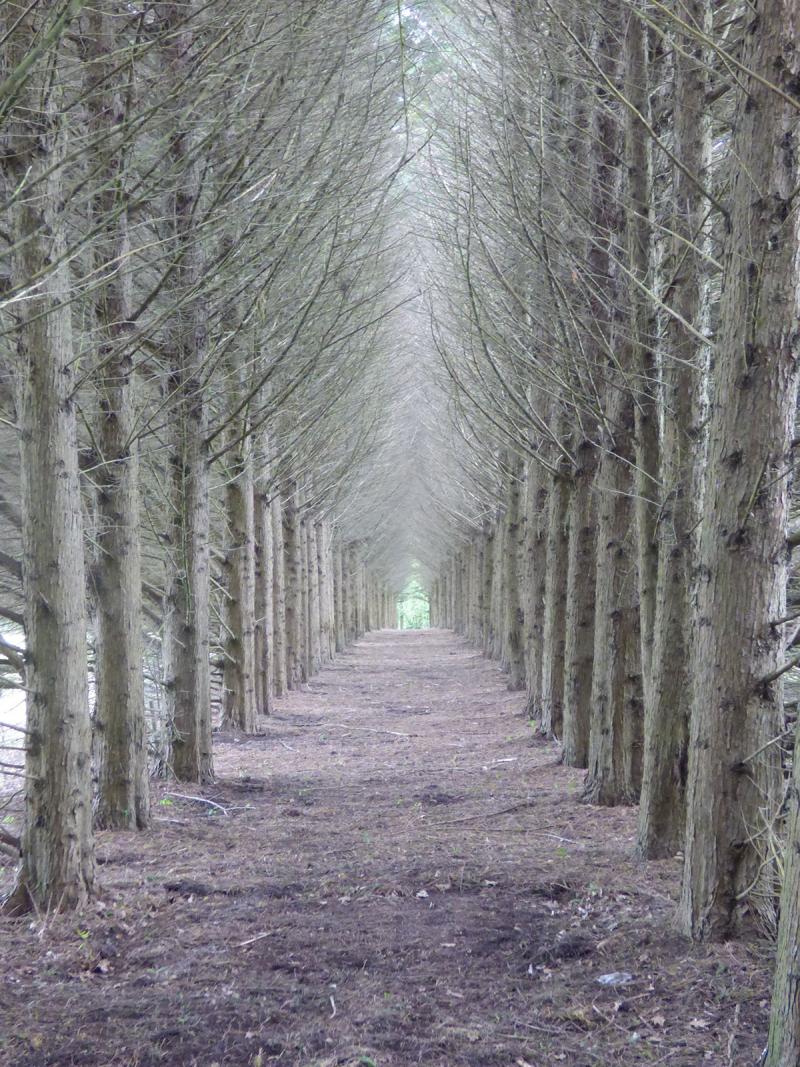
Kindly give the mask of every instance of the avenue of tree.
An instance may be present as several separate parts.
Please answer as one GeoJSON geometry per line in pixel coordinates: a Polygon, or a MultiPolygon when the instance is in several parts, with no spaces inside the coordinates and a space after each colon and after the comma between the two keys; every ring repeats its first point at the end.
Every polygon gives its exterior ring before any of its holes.
{"type": "Polygon", "coordinates": [[[778,941],[768,1067],[794,1067],[800,1059],[800,753],[792,759],[791,672],[800,665],[800,598],[792,586],[793,506],[800,258],[800,11],[791,0],[451,0],[299,0],[124,3],[117,0],[7,0],[0,8],[0,484],[0,681],[24,688],[28,719],[16,729],[25,768],[0,761],[25,794],[24,832],[0,843],[22,858],[7,912],[84,906],[94,890],[94,828],[147,830],[151,772],[202,783],[214,779],[212,725],[252,734],[277,699],[369,629],[429,622],[456,630],[503,664],[541,734],[561,740],[565,764],[586,768],[585,802],[639,805],[638,854],[645,860],[684,852],[681,927],[694,940],[736,937],[754,922],[778,941]]]}

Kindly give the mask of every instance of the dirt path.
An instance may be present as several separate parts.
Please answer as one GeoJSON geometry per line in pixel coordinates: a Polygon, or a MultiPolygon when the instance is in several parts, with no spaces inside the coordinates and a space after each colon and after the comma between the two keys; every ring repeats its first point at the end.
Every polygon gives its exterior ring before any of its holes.
{"type": "Polygon", "coordinates": [[[3,923],[0,999],[0,1063],[10,1065],[188,1065],[229,1067],[406,1067],[528,1067],[667,1064],[671,1067],[741,1067],[755,1063],[764,1038],[768,953],[757,946],[689,947],[673,930],[679,861],[640,866],[630,860],[635,818],[630,810],[591,809],[577,803],[582,774],[558,766],[556,748],[534,738],[497,668],[447,633],[383,632],[370,636],[303,690],[281,701],[262,738],[219,740],[217,786],[203,791],[159,786],[152,835],[100,835],[99,900],[88,917],[3,923]],[[630,976],[607,986],[597,980],[616,971],[630,976]],[[174,793],[205,797],[218,806],[176,797],[174,793]]]}

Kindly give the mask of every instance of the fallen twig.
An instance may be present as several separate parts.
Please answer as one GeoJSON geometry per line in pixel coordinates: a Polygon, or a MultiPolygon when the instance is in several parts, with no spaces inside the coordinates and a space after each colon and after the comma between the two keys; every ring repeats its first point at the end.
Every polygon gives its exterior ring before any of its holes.
{"type": "Polygon", "coordinates": [[[266,932],[257,935],[238,944],[238,947],[243,948],[262,940],[270,936],[272,932],[266,932]]]}
{"type": "Polygon", "coordinates": [[[207,804],[208,805],[223,812],[223,814],[228,815],[228,810],[224,807],[216,802],[203,797],[180,794],[173,792],[168,792],[163,795],[170,797],[207,804]]]}

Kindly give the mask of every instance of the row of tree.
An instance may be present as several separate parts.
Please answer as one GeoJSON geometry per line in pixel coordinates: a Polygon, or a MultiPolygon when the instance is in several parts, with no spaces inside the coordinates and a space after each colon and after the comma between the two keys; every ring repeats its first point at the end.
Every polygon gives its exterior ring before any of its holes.
{"type": "Polygon", "coordinates": [[[403,159],[397,12],[380,2],[294,4],[66,2],[8,3],[0,8],[0,350],[4,452],[2,502],[3,661],[7,681],[23,673],[28,719],[18,732],[24,752],[25,817],[18,888],[9,906],[74,907],[91,893],[94,868],[93,827],[144,828],[149,820],[149,748],[159,741],[158,763],[183,780],[206,781],[213,775],[212,732],[215,703],[223,726],[252,733],[274,697],[306,681],[331,655],[367,629],[394,621],[394,602],[380,566],[365,545],[382,520],[369,513],[381,484],[370,490],[384,441],[380,414],[389,390],[384,367],[397,261],[389,240],[403,159]],[[155,690],[162,713],[156,732],[145,711],[155,690]]]}
{"type": "Polygon", "coordinates": [[[427,242],[430,316],[455,432],[469,447],[439,520],[452,548],[429,556],[433,623],[455,628],[505,664],[512,687],[527,687],[529,712],[543,733],[562,739],[566,764],[588,768],[583,799],[595,804],[639,803],[638,851],[645,859],[685,852],[681,924],[693,939],[730,937],[753,912],[770,927],[775,922],[777,841],[791,807],[770,1065],[795,1064],[800,1050],[796,973],[798,895],[796,786],[784,787],[787,728],[783,682],[796,663],[797,606],[786,601],[793,536],[790,521],[797,387],[800,26],[796,6],[775,0],[747,2],[607,0],[596,6],[531,1],[458,6],[459,22],[431,19],[427,30],[450,60],[436,76],[455,101],[455,115],[436,112],[446,133],[430,154],[427,242]]]}
{"type": "MultiPolygon", "coordinates": [[[[367,627],[396,623],[395,597],[418,561],[430,593],[432,622],[462,631],[505,664],[543,732],[563,738],[566,762],[587,767],[586,800],[601,804],[640,801],[639,851],[646,858],[685,850],[682,925],[696,939],[735,933],[747,909],[774,923],[776,829],[798,839],[797,788],[783,796],[784,681],[795,663],[796,610],[787,600],[797,367],[798,14],[787,0],[604,0],[594,8],[567,0],[225,2],[7,1],[0,8],[0,424],[6,460],[0,467],[0,610],[7,626],[0,648],[5,679],[25,676],[25,825],[16,905],[79,906],[92,890],[94,823],[121,828],[147,825],[147,749],[158,738],[158,763],[193,781],[211,777],[214,700],[225,726],[251,731],[272,700],[367,627]],[[161,722],[149,731],[144,707],[155,690],[161,722]]],[[[800,869],[792,846],[785,869],[770,1067],[790,1067],[800,1053],[795,967],[800,869]]]]}

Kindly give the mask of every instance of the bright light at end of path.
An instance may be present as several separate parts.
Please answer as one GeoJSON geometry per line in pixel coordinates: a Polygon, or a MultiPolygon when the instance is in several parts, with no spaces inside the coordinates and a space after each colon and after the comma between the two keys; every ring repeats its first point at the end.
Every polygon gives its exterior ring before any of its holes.
{"type": "Polygon", "coordinates": [[[416,579],[411,579],[407,584],[398,598],[397,604],[398,612],[398,629],[425,629],[430,627],[430,603],[428,595],[421,583],[416,579]]]}

